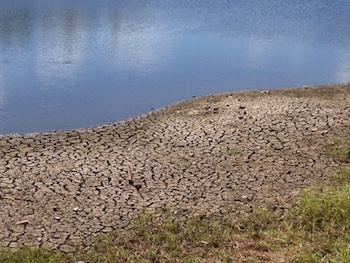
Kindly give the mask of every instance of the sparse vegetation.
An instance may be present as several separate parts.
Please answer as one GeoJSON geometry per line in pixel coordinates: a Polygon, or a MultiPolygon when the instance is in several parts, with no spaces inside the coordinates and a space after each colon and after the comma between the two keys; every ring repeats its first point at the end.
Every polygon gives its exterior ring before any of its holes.
{"type": "Polygon", "coordinates": [[[332,158],[336,161],[342,163],[350,163],[350,139],[348,138],[344,139],[338,139],[331,143],[326,145],[326,154],[330,157],[332,158]]]}
{"type": "Polygon", "coordinates": [[[326,147],[327,153],[337,161],[343,164],[338,173],[330,177],[327,187],[304,191],[299,200],[287,214],[260,207],[255,208],[253,212],[243,211],[233,216],[219,219],[205,216],[197,216],[184,223],[180,222],[170,211],[156,211],[152,213],[145,211],[134,221],[130,230],[103,235],[96,237],[88,251],[83,247],[78,248],[72,253],[51,252],[41,249],[24,247],[14,252],[4,250],[0,251],[0,262],[12,263],[51,262],[61,262],[65,263],[82,261],[87,263],[128,262],[276,262],[350,262],[350,191],[349,140],[340,140],[326,147]]]}
{"type": "Polygon", "coordinates": [[[74,256],[69,254],[64,254],[60,252],[50,251],[43,249],[31,248],[27,247],[23,247],[18,250],[14,252],[4,250],[0,251],[0,262],[5,263],[54,263],[59,262],[66,263],[75,262],[74,256]]]}

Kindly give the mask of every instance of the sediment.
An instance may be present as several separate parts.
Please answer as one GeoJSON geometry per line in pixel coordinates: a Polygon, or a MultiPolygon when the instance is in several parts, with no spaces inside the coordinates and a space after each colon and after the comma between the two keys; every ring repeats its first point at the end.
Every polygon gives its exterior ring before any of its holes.
{"type": "Polygon", "coordinates": [[[0,247],[16,248],[23,245],[36,246],[69,251],[77,241],[85,240],[94,235],[128,227],[132,218],[140,211],[146,209],[168,208],[175,214],[185,219],[197,213],[222,214],[233,212],[245,205],[273,205],[282,209],[288,207],[300,190],[320,183],[327,178],[337,165],[333,160],[325,155],[325,145],[337,138],[350,135],[350,85],[334,85],[330,86],[228,93],[208,96],[178,103],[143,116],[120,122],[87,129],[18,135],[0,135],[0,247]]]}

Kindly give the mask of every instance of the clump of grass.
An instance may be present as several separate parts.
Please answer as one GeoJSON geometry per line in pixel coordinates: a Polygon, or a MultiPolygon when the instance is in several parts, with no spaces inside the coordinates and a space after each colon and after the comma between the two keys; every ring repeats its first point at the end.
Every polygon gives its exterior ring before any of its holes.
{"type": "Polygon", "coordinates": [[[337,237],[339,234],[350,230],[350,185],[339,188],[330,190],[329,192],[324,194],[316,193],[304,193],[300,203],[299,211],[300,217],[300,225],[312,233],[321,231],[331,237],[337,237]]]}
{"type": "Polygon", "coordinates": [[[254,207],[253,211],[249,211],[241,210],[238,219],[238,225],[239,229],[243,230],[248,233],[264,232],[273,229],[275,229],[281,220],[280,216],[272,211],[272,210],[265,207],[254,207]]]}
{"type": "Polygon", "coordinates": [[[293,262],[350,262],[350,168],[343,168],[330,179],[331,185],[325,193],[319,190],[303,192],[302,196],[297,205],[297,209],[294,210],[286,222],[289,227],[288,235],[290,240],[293,239],[290,247],[294,254],[293,258],[293,262]]]}
{"type": "MultiPolygon", "coordinates": [[[[304,225],[303,223],[299,224],[298,228],[293,230],[288,234],[290,238],[294,239],[289,247],[292,252],[293,262],[350,262],[349,237],[349,233],[347,227],[343,227],[342,221],[346,221],[340,215],[341,222],[338,222],[337,219],[327,217],[325,218],[313,215],[310,222],[304,225]],[[330,221],[329,226],[327,226],[327,221],[330,221]]],[[[302,222],[306,222],[302,220],[302,222]]]]}

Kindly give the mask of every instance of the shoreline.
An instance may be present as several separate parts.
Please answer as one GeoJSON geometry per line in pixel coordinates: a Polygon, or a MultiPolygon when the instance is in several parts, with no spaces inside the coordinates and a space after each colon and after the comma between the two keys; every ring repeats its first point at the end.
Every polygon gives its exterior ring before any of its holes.
{"type": "MultiPolygon", "coordinates": [[[[0,139],[3,137],[25,137],[30,136],[30,137],[39,135],[40,136],[59,133],[80,132],[86,132],[97,129],[116,125],[120,123],[132,121],[141,118],[145,118],[151,115],[162,113],[164,111],[171,112],[178,108],[188,107],[188,105],[194,105],[198,101],[208,100],[208,98],[215,97],[220,98],[230,96],[251,96],[254,94],[253,96],[266,94],[277,95],[295,96],[299,93],[305,93],[302,96],[305,96],[306,91],[318,91],[333,88],[348,87],[350,84],[346,83],[344,84],[335,84],[316,86],[310,86],[306,85],[298,87],[292,88],[263,89],[255,90],[241,90],[230,92],[216,93],[210,94],[200,97],[196,97],[189,99],[173,103],[169,105],[151,111],[147,113],[132,117],[122,120],[114,122],[103,124],[82,128],[55,130],[33,132],[23,133],[14,133],[0,134],[0,139]]],[[[326,97],[332,94],[324,94],[325,98],[326,97]]]]}
{"type": "Polygon", "coordinates": [[[147,114],[119,122],[83,129],[23,134],[0,135],[0,206],[3,212],[0,216],[0,246],[14,248],[22,245],[39,246],[65,251],[69,251],[74,243],[99,233],[107,233],[115,229],[127,228],[131,218],[144,209],[169,208],[182,219],[197,213],[220,214],[233,212],[241,206],[273,204],[277,209],[288,209],[290,203],[299,193],[301,189],[313,186],[325,180],[337,165],[325,156],[324,147],[326,143],[350,133],[350,84],[341,85],[235,92],[210,95],[173,104],[147,114]]]}

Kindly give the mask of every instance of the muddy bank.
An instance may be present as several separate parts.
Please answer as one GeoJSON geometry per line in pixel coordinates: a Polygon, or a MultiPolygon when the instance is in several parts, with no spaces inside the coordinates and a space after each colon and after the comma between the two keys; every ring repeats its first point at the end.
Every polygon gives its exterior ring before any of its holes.
{"type": "Polygon", "coordinates": [[[215,214],[233,211],[242,205],[261,204],[272,204],[279,208],[287,207],[291,199],[303,188],[311,186],[324,180],[336,165],[324,155],[324,144],[350,132],[350,85],[334,85],[336,86],[241,92],[213,95],[179,103],[143,116],[126,121],[88,129],[20,135],[0,136],[0,247],[17,247],[24,244],[69,250],[74,242],[98,233],[108,232],[114,229],[127,227],[131,217],[141,210],[167,207],[183,218],[198,212],[205,212],[215,214]]]}

